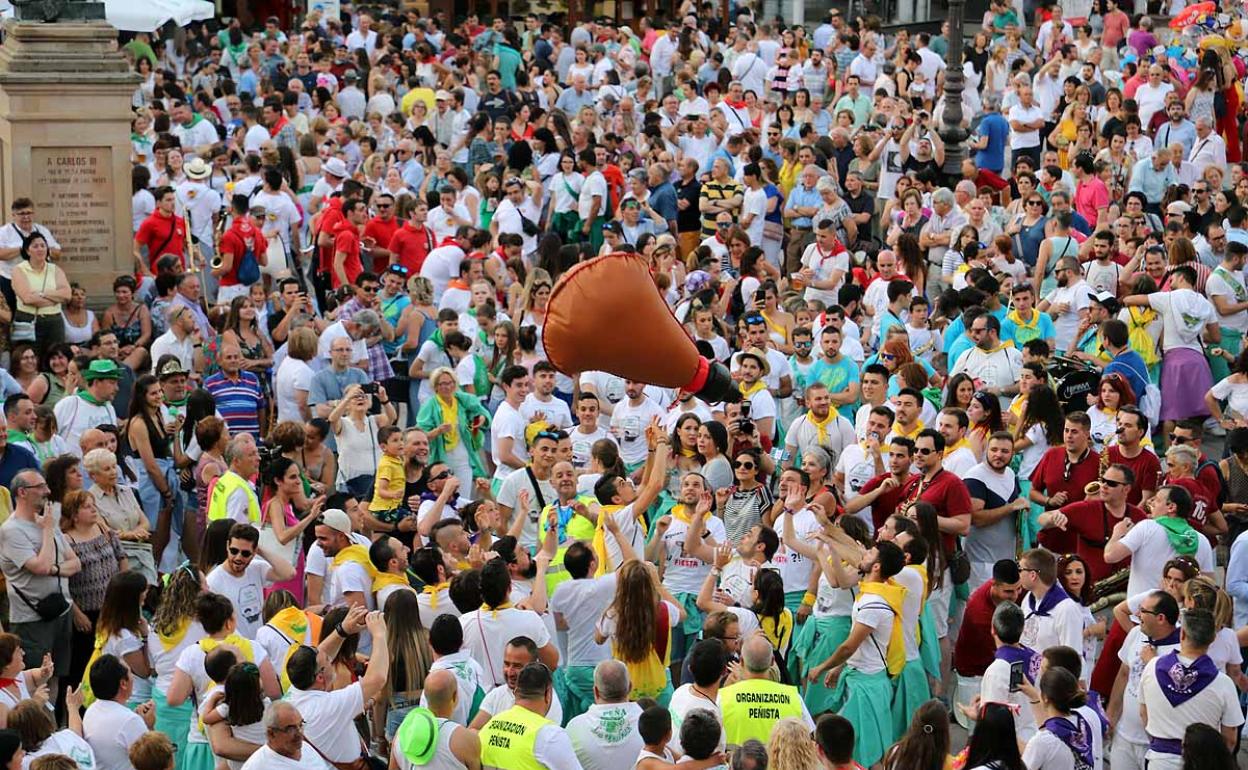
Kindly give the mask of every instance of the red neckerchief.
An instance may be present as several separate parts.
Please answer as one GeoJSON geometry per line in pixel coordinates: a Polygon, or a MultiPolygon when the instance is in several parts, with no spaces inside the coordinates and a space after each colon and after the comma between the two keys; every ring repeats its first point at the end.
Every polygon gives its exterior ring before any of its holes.
{"type": "Polygon", "coordinates": [[[269,130],[271,138],[275,138],[278,134],[289,122],[284,114],[280,114],[278,120],[269,130]]]}
{"type": "Polygon", "coordinates": [[[746,108],[746,102],[743,100],[734,103],[726,98],[722,99],[723,103],[732,108],[738,110],[746,108]]]}
{"type": "Polygon", "coordinates": [[[443,238],[438,245],[439,248],[447,246],[454,246],[463,250],[456,238],[452,236],[448,236],[443,238]]]}

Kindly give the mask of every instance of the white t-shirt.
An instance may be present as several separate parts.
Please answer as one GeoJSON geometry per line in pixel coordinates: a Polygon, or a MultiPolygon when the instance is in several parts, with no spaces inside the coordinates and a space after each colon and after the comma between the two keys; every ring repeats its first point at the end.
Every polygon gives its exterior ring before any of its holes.
{"type": "Polygon", "coordinates": [[[618,543],[622,540],[626,540],[630,545],[634,553],[640,555],[644,549],[645,541],[645,534],[637,520],[639,516],[635,513],[633,504],[629,504],[610,514],[615,521],[619,529],[619,535],[607,531],[604,536],[607,552],[607,564],[603,566],[610,572],[616,569],[623,563],[623,553],[618,543]]]}
{"type": "Polygon", "coordinates": [[[572,465],[578,469],[584,469],[588,467],[592,454],[592,447],[599,440],[604,438],[616,444],[615,438],[600,421],[595,431],[588,433],[581,432],[584,425],[579,425],[568,432],[572,443],[572,465]]]}
{"type": "Polygon", "coordinates": [[[915,568],[907,566],[893,578],[896,582],[907,589],[903,602],[902,617],[902,626],[905,651],[907,661],[917,660],[919,656],[919,639],[917,634],[919,618],[923,605],[924,578],[915,568]]]}
{"type": "Polygon", "coordinates": [[[1091,287],[1081,279],[1076,283],[1063,288],[1056,288],[1047,298],[1051,306],[1066,302],[1068,309],[1054,319],[1055,343],[1058,351],[1069,351],[1076,342],[1075,335],[1079,322],[1079,312],[1089,307],[1091,287]]]}
{"type": "MultiPolygon", "coordinates": [[[[1177,706],[1170,706],[1157,680],[1157,657],[1145,664],[1140,683],[1140,698],[1148,713],[1148,735],[1154,738],[1182,740],[1187,727],[1192,724],[1207,724],[1219,730],[1223,727],[1237,727],[1245,723],[1243,713],[1239,705],[1237,687],[1223,671],[1199,693],[1177,706]]],[[[1175,755],[1164,754],[1150,750],[1145,757],[1150,768],[1178,768],[1182,766],[1181,758],[1175,755]]],[[[1190,665],[1195,661],[1180,654],[1177,659],[1184,665],[1190,665]]]]}
{"type": "Polygon", "coordinates": [[[272,566],[258,555],[251,560],[242,577],[236,577],[225,570],[224,565],[219,565],[208,573],[205,579],[210,590],[229,598],[234,607],[238,634],[252,640],[262,624],[264,592],[272,566]]]}
{"type": "MultiPolygon", "coordinates": [[[[489,691],[484,697],[480,705],[480,711],[493,716],[500,714],[515,705],[515,698],[514,694],[507,684],[503,683],[489,691]]],[[[546,716],[556,724],[562,724],[563,711],[559,697],[552,689],[552,701],[546,716]]]]}
{"type": "Polygon", "coordinates": [[[21,764],[22,770],[28,770],[35,759],[41,756],[56,754],[67,756],[75,762],[80,770],[96,770],[97,766],[94,752],[89,743],[73,731],[66,729],[54,733],[45,740],[36,751],[26,753],[21,764]]]}
{"type": "MultiPolygon", "coordinates": [[[[1045,119],[1045,115],[1039,106],[1034,101],[1031,107],[1025,107],[1020,103],[1011,107],[1008,114],[1008,119],[1011,123],[1015,121],[1026,123],[1031,123],[1045,119]]],[[[1038,129],[1016,131],[1011,126],[1010,139],[1010,148],[1016,150],[1040,146],[1040,133],[1038,129]]]]}
{"type": "Polygon", "coordinates": [[[549,601],[549,612],[562,616],[568,628],[566,632],[566,666],[593,666],[612,657],[608,643],[598,644],[594,639],[593,626],[614,597],[617,581],[616,573],[610,573],[597,578],[590,577],[563,581],[556,588],[549,601]]]}
{"type": "Polygon", "coordinates": [[[882,597],[873,595],[861,595],[855,601],[852,614],[853,623],[860,623],[873,629],[870,634],[851,655],[846,664],[864,674],[875,674],[885,670],[886,666],[884,657],[891,637],[895,614],[882,597]]]}
{"type": "Polygon", "coordinates": [[[289,758],[278,753],[266,745],[262,745],[242,766],[243,770],[324,770],[327,766],[311,747],[305,742],[302,747],[299,760],[289,758]]]}
{"type": "Polygon", "coordinates": [[[271,240],[275,237],[280,239],[285,248],[289,253],[291,228],[301,223],[301,217],[295,205],[285,193],[269,193],[262,190],[252,196],[251,206],[264,206],[265,214],[261,224],[262,232],[267,240],[271,240]]]}
{"type": "Polygon", "coordinates": [[[1082,650],[1083,614],[1083,607],[1070,598],[1063,599],[1048,611],[1047,615],[1036,614],[1040,603],[1033,594],[1029,593],[1022,600],[1021,605],[1025,618],[1024,628],[1020,643],[1034,650],[1043,650],[1056,645],[1065,645],[1077,650],[1082,650]]]}
{"type": "MultiPolygon", "coordinates": [[[[331,584],[327,577],[330,567],[330,560],[325,554],[319,543],[314,542],[308,551],[305,561],[304,571],[305,575],[313,575],[323,578],[322,594],[320,598],[320,603],[325,604],[329,603],[331,592],[331,584]]],[[[353,532],[350,536],[351,544],[363,545],[366,549],[371,545],[371,539],[361,534],[353,532]]],[[[315,603],[310,599],[310,603],[315,603]]]]}
{"type": "MultiPolygon", "coordinates": [[[[1127,678],[1123,692],[1123,709],[1115,728],[1115,738],[1139,745],[1147,744],[1149,739],[1140,716],[1139,706],[1140,684],[1145,664],[1140,657],[1141,652],[1149,643],[1138,624],[1128,634],[1118,654],[1118,658],[1126,668],[1127,678]]],[[[1156,655],[1165,655],[1177,648],[1176,644],[1158,645],[1156,649],[1156,655]]]]}
{"type": "Polygon", "coordinates": [[[746,230],[751,243],[758,244],[762,242],[767,202],[766,189],[761,187],[756,190],[747,188],[744,194],[743,204],[741,213],[742,219],[748,215],[754,216],[746,230]]]}
{"type": "Polygon", "coordinates": [[[279,422],[290,420],[303,423],[303,418],[296,399],[297,391],[303,391],[306,397],[309,392],[314,373],[308,363],[292,357],[288,355],[278,368],[275,380],[275,391],[279,422]]]}
{"type": "MultiPolygon", "coordinates": [[[[663,535],[663,556],[665,564],[662,583],[674,594],[697,594],[711,568],[710,564],[685,553],[684,545],[690,524],[673,516],[670,526],[663,535]]],[[[724,544],[727,539],[725,527],[721,518],[714,516],[704,518],[704,531],[711,540],[718,544],[724,544]]]]}
{"type": "Polygon", "coordinates": [[[601,223],[604,219],[603,213],[609,204],[608,185],[602,173],[596,170],[586,177],[578,198],[578,212],[582,221],[588,221],[592,215],[597,214],[597,221],[601,223]],[[597,212],[595,211],[593,200],[596,196],[600,199],[597,212]]]}
{"type": "MultiPolygon", "coordinates": [[[[266,743],[266,731],[262,721],[258,721],[245,725],[229,725],[229,729],[233,738],[260,746],[266,743]]],[[[223,702],[216,706],[213,710],[220,716],[229,719],[229,706],[223,702]]],[[[244,763],[236,760],[226,760],[230,770],[240,770],[244,763]]],[[[269,698],[263,698],[266,708],[269,703],[269,698]]],[[[208,713],[206,709],[200,708],[201,715],[208,713]]]]}
{"type": "MultiPolygon", "coordinates": [[[[641,707],[633,702],[591,705],[587,712],[571,719],[565,728],[583,770],[619,770],[635,760],[645,744],[637,729],[637,723],[642,711],[641,707]]],[[[548,712],[547,718],[554,719],[548,712]]]]}
{"type": "Polygon", "coordinates": [[[339,321],[331,325],[321,332],[318,341],[318,358],[328,363],[331,359],[330,351],[334,340],[347,338],[352,344],[351,360],[354,362],[368,359],[368,348],[366,339],[352,340],[343,323],[339,321]]]}
{"type": "MultiPolygon", "coordinates": [[[[122,658],[127,655],[142,650],[146,642],[127,629],[121,629],[120,633],[109,637],[102,649],[102,654],[107,654],[122,658]]],[[[150,678],[134,676],[133,681],[133,689],[130,701],[145,701],[151,697],[152,686],[150,678]]]]}
{"type": "Polygon", "coordinates": [[[520,414],[525,418],[526,424],[531,421],[536,413],[541,412],[546,422],[554,425],[557,429],[567,431],[574,425],[569,407],[566,402],[552,395],[548,401],[541,401],[534,392],[530,392],[520,406],[520,414]]]}
{"type": "MultiPolygon", "coordinates": [[[[444,246],[440,246],[429,253],[420,269],[420,275],[429,279],[433,285],[435,302],[440,301],[442,295],[450,281],[458,277],[461,263],[465,257],[465,252],[457,244],[449,244],[444,246]]],[[[437,233],[435,228],[435,233],[439,238],[452,237],[454,233],[445,234],[437,233]]],[[[429,226],[433,229],[433,222],[429,221],[429,226]]]]}
{"type": "MultiPolygon", "coordinates": [[[[483,671],[482,666],[465,651],[460,651],[437,659],[430,665],[430,673],[439,670],[449,670],[456,678],[458,689],[458,700],[455,708],[451,715],[451,720],[463,726],[468,725],[472,705],[477,698],[478,690],[484,697],[483,671]]],[[[429,707],[423,691],[420,702],[421,707],[429,707]]]]}
{"type": "Polygon", "coordinates": [[[512,451],[519,460],[527,462],[529,458],[525,438],[525,430],[528,422],[520,411],[505,401],[499,404],[490,424],[491,440],[491,453],[497,464],[494,475],[495,480],[503,481],[516,469],[497,460],[501,451],[500,443],[503,438],[513,438],[512,451]]]}
{"type": "Polygon", "coordinates": [[[634,407],[626,398],[615,405],[610,423],[612,432],[620,446],[620,457],[627,466],[635,466],[645,461],[648,448],[645,436],[645,430],[652,418],[662,419],[664,415],[662,408],[647,396],[643,396],[642,402],[634,407]]]}
{"type": "Polygon", "coordinates": [[[128,754],[129,747],[140,737],[147,732],[147,727],[142,718],[122,704],[112,701],[100,701],[93,703],[83,715],[83,734],[94,754],[98,770],[133,770],[128,754]]]}
{"type": "Polygon", "coordinates": [[[460,617],[464,640],[463,649],[483,666],[485,675],[483,682],[487,688],[496,687],[505,683],[503,671],[503,653],[507,641],[518,636],[528,636],[540,650],[552,641],[549,632],[540,615],[530,610],[522,610],[512,607],[499,610],[481,609],[475,610],[460,617]]]}
{"type": "Polygon", "coordinates": [[[1205,324],[1219,322],[1215,307],[1202,295],[1190,289],[1172,289],[1168,291],[1155,293],[1148,295],[1150,306],[1162,316],[1163,330],[1162,341],[1165,352],[1184,347],[1201,353],[1202,349],[1200,340],[1205,324]]]}
{"type": "Polygon", "coordinates": [[[178,643],[167,649],[153,628],[149,629],[147,648],[150,664],[156,675],[154,687],[162,693],[166,693],[170,687],[176,666],[183,651],[205,637],[206,634],[197,620],[191,620],[185,633],[178,643]]]}
{"type": "Polygon", "coordinates": [[[315,745],[331,761],[345,763],[353,762],[362,752],[362,742],[353,720],[364,711],[365,704],[361,682],[355,682],[342,689],[329,692],[318,690],[302,690],[293,687],[286,693],[286,700],[297,708],[304,721],[304,739],[315,745]]]}
{"type": "Polygon", "coordinates": [[[557,493],[548,479],[537,479],[537,486],[535,490],[527,467],[509,472],[503,481],[495,500],[501,506],[512,509],[512,516],[523,514],[526,518],[519,540],[520,544],[527,547],[536,545],[538,530],[537,524],[539,515],[544,506],[542,502],[551,503],[557,500],[557,493]],[[528,510],[523,512],[515,510],[519,504],[519,494],[522,489],[528,492],[528,510]]]}
{"type": "MultiPolygon", "coordinates": [[[[835,471],[844,477],[843,492],[846,504],[860,495],[860,491],[866,483],[877,475],[874,460],[858,442],[846,446],[837,460],[835,471]]],[[[874,527],[870,505],[859,511],[857,515],[871,526],[874,527]]]]}
{"type": "MultiPolygon", "coordinates": [[[[685,715],[695,709],[702,709],[710,712],[715,716],[722,726],[722,715],[717,701],[708,700],[697,692],[694,684],[690,683],[681,686],[674,691],[669,703],[669,709],[671,716],[672,738],[668,744],[669,748],[683,753],[683,748],[680,742],[680,731],[685,715]]],[[[725,746],[722,729],[719,750],[723,750],[725,746]]]]}
{"type": "MultiPolygon", "coordinates": [[[[609,639],[613,637],[616,626],[616,621],[613,615],[609,613],[604,613],[597,622],[596,629],[603,636],[609,639]]],[[[665,600],[661,600],[666,608],[666,612],[669,628],[674,628],[681,622],[680,617],[680,609],[673,604],[665,600]]]]}
{"type": "Polygon", "coordinates": [[[995,659],[986,669],[981,679],[980,691],[981,703],[999,703],[1009,705],[1013,712],[1018,739],[1027,742],[1037,731],[1034,714],[1028,699],[1021,691],[1010,692],[1011,665],[1004,659],[995,659]]]}
{"type": "MultiPolygon", "coordinates": [[[[1132,552],[1127,594],[1131,596],[1155,589],[1161,585],[1162,571],[1166,562],[1178,555],[1171,546],[1165,529],[1150,518],[1135,524],[1119,541],[1132,552]]],[[[1202,571],[1212,573],[1215,567],[1212,551],[1207,538],[1198,535],[1195,557],[1198,565],[1202,571]]]]}
{"type": "Polygon", "coordinates": [[[811,571],[815,566],[810,560],[790,548],[783,539],[784,525],[784,517],[792,516],[796,536],[800,541],[811,542],[815,533],[823,529],[813,513],[807,507],[793,513],[782,512],[773,525],[773,529],[781,536],[780,546],[773,556],[772,561],[778,569],[786,593],[806,590],[809,584],[811,571]]]}
{"type": "Polygon", "coordinates": [[[844,278],[849,269],[848,252],[843,249],[839,253],[827,254],[822,251],[817,242],[812,242],[804,251],[801,260],[802,266],[811,269],[814,274],[814,278],[821,281],[829,279],[835,271],[842,271],[841,281],[830,289],[819,289],[809,285],[805,290],[804,299],[808,301],[817,300],[828,306],[837,305],[839,288],[844,285],[844,278]]]}

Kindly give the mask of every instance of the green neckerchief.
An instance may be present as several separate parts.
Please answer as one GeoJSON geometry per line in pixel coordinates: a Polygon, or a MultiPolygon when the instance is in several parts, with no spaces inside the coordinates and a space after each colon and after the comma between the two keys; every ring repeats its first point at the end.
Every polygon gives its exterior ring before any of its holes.
{"type": "Polygon", "coordinates": [[[26,443],[34,446],[34,440],[31,435],[14,428],[9,428],[7,431],[7,441],[11,443],[26,443]]]}
{"type": "Polygon", "coordinates": [[[1160,517],[1153,520],[1164,529],[1171,546],[1180,556],[1192,556],[1197,552],[1199,534],[1186,520],[1178,517],[1160,517]]]}
{"type": "Polygon", "coordinates": [[[192,112],[192,119],[186,124],[181,124],[183,128],[189,129],[194,127],[204,120],[202,116],[197,113],[192,112]]]}
{"type": "Polygon", "coordinates": [[[479,355],[473,353],[469,353],[473,360],[474,366],[473,382],[475,394],[478,398],[488,399],[490,393],[492,388],[489,380],[488,367],[483,358],[479,355]]]}
{"type": "Polygon", "coordinates": [[[105,406],[107,402],[98,399],[91,394],[86,388],[83,388],[78,391],[77,395],[89,404],[96,406],[105,406]]]}
{"type": "Polygon", "coordinates": [[[430,337],[429,340],[433,341],[441,350],[445,351],[445,345],[442,333],[439,327],[430,337]]]}
{"type": "Polygon", "coordinates": [[[189,395],[180,400],[174,400],[166,399],[164,402],[166,406],[175,407],[185,407],[189,400],[189,395]]]}

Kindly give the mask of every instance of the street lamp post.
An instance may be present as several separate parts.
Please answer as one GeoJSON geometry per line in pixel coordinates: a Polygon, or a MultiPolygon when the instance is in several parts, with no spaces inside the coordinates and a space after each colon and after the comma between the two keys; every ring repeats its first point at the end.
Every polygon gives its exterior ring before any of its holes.
{"type": "Polygon", "coordinates": [[[950,31],[948,43],[947,64],[943,89],[945,102],[942,118],[943,127],[939,132],[945,146],[945,159],[943,170],[948,177],[958,179],[961,175],[961,164],[966,154],[966,141],[969,135],[962,125],[964,116],[962,106],[962,94],[965,88],[963,66],[963,13],[965,0],[949,0],[948,6],[950,31]]]}

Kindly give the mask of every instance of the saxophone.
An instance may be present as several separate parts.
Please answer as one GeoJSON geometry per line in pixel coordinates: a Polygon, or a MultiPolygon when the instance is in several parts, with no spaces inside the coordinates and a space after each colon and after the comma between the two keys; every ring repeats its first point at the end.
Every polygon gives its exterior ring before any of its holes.
{"type": "Polygon", "coordinates": [[[1109,455],[1109,446],[1105,445],[1100,455],[1100,461],[1098,469],[1098,476],[1096,480],[1087,484],[1084,489],[1086,499],[1094,499],[1100,496],[1102,486],[1100,481],[1110,464],[1109,455]]]}

